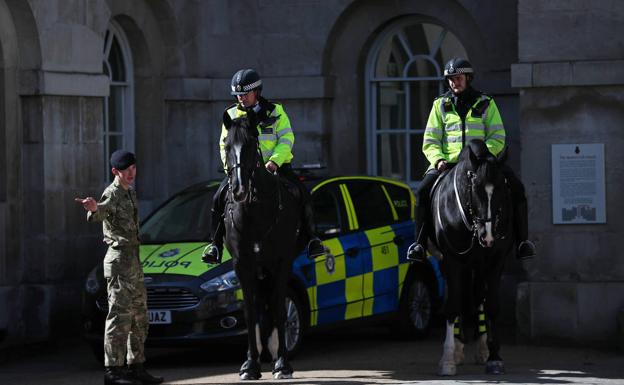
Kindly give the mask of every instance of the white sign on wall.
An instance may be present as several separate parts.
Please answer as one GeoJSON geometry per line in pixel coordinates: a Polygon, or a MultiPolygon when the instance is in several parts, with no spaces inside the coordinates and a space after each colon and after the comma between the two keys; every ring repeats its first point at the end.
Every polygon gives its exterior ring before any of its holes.
{"type": "Polygon", "coordinates": [[[606,223],[605,192],[604,149],[604,144],[552,144],[552,186],[553,208],[553,224],[583,224],[606,223]]]}

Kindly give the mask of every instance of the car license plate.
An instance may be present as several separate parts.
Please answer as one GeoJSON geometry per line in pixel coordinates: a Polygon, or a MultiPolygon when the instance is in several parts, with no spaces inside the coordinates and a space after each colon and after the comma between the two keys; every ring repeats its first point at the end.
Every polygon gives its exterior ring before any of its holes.
{"type": "Polygon", "coordinates": [[[149,310],[151,311],[148,311],[149,317],[149,323],[152,324],[171,324],[171,311],[167,310],[161,310],[157,311],[153,310],[149,310]]]}

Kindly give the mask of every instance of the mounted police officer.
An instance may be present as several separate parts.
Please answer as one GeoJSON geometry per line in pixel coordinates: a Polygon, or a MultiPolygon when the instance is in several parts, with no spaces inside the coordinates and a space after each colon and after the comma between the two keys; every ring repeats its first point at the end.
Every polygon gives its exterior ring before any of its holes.
{"type": "MultiPolygon", "coordinates": [[[[223,164],[226,169],[226,162],[224,141],[227,134],[225,121],[246,115],[254,115],[259,135],[259,145],[266,168],[269,172],[278,174],[297,187],[303,204],[302,210],[303,220],[302,229],[310,239],[307,249],[310,258],[315,258],[324,254],[325,250],[320,240],[315,234],[309,193],[293,172],[291,165],[293,157],[292,150],[294,142],[294,134],[288,117],[281,104],[268,101],[261,96],[262,86],[262,80],[257,72],[252,69],[241,69],[234,74],[231,81],[231,95],[236,96],[237,102],[229,106],[224,112],[220,140],[220,151],[223,164]]],[[[223,241],[225,229],[223,221],[223,214],[225,206],[225,194],[228,178],[226,177],[222,182],[213,199],[212,222],[212,243],[205,248],[202,259],[208,263],[220,263],[223,251],[223,241]]]]}
{"type": "MultiPolygon", "coordinates": [[[[426,243],[428,237],[426,220],[429,216],[431,189],[439,175],[456,164],[462,148],[472,139],[483,139],[492,154],[497,155],[504,149],[506,134],[499,111],[492,97],[475,90],[471,85],[474,75],[473,67],[465,58],[453,58],[445,65],[444,76],[450,90],[434,100],[425,130],[422,150],[430,165],[417,191],[418,199],[416,207],[416,242],[408,248],[408,260],[421,261],[425,259],[426,243]]],[[[509,166],[503,165],[503,171],[509,185],[514,203],[514,233],[518,244],[517,259],[526,259],[535,256],[535,246],[528,238],[527,202],[523,185],[509,166]]]]}

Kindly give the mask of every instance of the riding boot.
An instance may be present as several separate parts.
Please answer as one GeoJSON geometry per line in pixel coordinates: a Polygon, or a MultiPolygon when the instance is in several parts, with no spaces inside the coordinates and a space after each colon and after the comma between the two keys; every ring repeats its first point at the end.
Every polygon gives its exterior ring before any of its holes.
{"type": "Polygon", "coordinates": [[[416,217],[416,242],[409,246],[407,253],[407,260],[412,261],[422,262],[426,261],[426,244],[428,237],[426,229],[426,225],[427,209],[421,206],[417,206],[415,211],[416,217]]]}
{"type": "Polygon", "coordinates": [[[516,238],[518,245],[517,254],[516,256],[518,260],[523,260],[533,258],[536,253],[535,245],[528,238],[528,217],[527,202],[526,201],[516,202],[514,213],[515,221],[514,225],[516,238]]]}
{"type": "Polygon", "coordinates": [[[225,225],[223,215],[215,212],[218,211],[213,208],[212,223],[216,223],[216,227],[214,224],[212,231],[213,235],[212,238],[212,242],[205,247],[202,256],[202,261],[206,263],[213,264],[217,264],[221,263],[223,247],[223,242],[225,225]]]}
{"type": "Polygon", "coordinates": [[[138,381],[143,384],[159,384],[163,382],[163,377],[157,377],[150,374],[146,371],[142,363],[135,363],[137,364],[132,364],[128,366],[128,377],[138,381]]]}
{"type": "Polygon", "coordinates": [[[204,249],[202,256],[202,261],[211,264],[218,264],[221,262],[223,250],[223,241],[225,234],[224,212],[225,204],[225,195],[227,184],[226,182],[222,182],[213,199],[213,207],[211,213],[211,229],[212,241],[204,249]]]}
{"type": "Polygon", "coordinates": [[[307,245],[308,257],[311,259],[317,258],[324,255],[328,251],[322,244],[320,239],[316,236],[311,205],[308,199],[304,204],[303,217],[303,226],[310,240],[307,245]]]}
{"type": "Polygon", "coordinates": [[[106,367],[105,366],[104,383],[106,385],[140,385],[142,382],[135,380],[126,374],[123,367],[118,366],[110,366],[106,367]]]}

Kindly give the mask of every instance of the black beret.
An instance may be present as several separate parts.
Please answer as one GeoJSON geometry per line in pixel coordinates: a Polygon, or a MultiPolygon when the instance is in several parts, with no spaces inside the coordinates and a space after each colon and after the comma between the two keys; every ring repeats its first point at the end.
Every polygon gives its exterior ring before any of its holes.
{"type": "Polygon", "coordinates": [[[112,153],[110,160],[110,165],[118,170],[124,170],[136,163],[135,155],[131,152],[124,150],[118,150],[112,153]]]}

